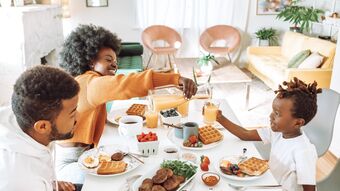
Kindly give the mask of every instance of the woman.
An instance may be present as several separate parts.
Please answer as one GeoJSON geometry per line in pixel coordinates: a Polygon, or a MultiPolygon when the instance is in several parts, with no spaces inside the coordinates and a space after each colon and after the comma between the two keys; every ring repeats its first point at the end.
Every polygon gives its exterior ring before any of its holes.
{"type": "Polygon", "coordinates": [[[68,180],[77,183],[83,183],[83,176],[76,163],[81,153],[93,145],[97,145],[104,129],[106,118],[106,110],[105,103],[112,100],[119,100],[128,99],[134,97],[142,97],[147,95],[148,90],[153,89],[154,87],[172,84],[183,86],[185,96],[189,98],[196,93],[197,89],[195,84],[192,80],[182,77],[177,74],[169,74],[159,73],[148,70],[140,73],[136,73],[128,75],[115,75],[117,68],[117,55],[120,49],[121,40],[114,34],[104,28],[92,25],[81,25],[73,31],[65,41],[61,55],[61,62],[60,66],[73,75],[80,85],[80,89],[78,105],[77,129],[75,130],[73,138],[59,143],[57,150],[58,171],[57,175],[59,180],[68,180]]]}

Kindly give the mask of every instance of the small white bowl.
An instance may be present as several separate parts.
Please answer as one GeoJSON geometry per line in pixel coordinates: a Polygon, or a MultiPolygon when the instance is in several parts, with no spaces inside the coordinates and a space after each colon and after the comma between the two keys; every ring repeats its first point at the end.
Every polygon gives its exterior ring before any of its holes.
{"type": "MultiPolygon", "coordinates": [[[[181,121],[181,115],[176,109],[177,116],[167,117],[165,117],[160,113],[162,123],[165,123],[175,125],[179,124],[181,121]]],[[[168,110],[164,110],[162,111],[166,111],[168,110]]]]}
{"type": "Polygon", "coordinates": [[[196,164],[197,160],[197,155],[195,153],[189,152],[183,152],[182,154],[181,152],[181,157],[180,157],[182,160],[189,161],[195,164],[196,164]]]}

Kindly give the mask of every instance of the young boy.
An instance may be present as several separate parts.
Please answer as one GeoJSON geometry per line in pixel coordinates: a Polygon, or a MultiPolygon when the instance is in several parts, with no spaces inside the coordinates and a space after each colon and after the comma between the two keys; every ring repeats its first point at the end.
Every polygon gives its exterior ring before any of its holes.
{"type": "Polygon", "coordinates": [[[77,161],[79,156],[92,145],[97,145],[102,134],[106,121],[106,110],[105,103],[112,100],[120,100],[146,96],[149,90],[159,86],[174,84],[183,86],[185,96],[189,98],[196,93],[197,89],[195,84],[192,80],[182,77],[177,74],[169,74],[159,73],[148,70],[143,72],[126,75],[115,75],[117,68],[117,54],[120,49],[120,40],[116,35],[102,27],[91,25],[80,25],[65,40],[61,54],[61,62],[60,66],[74,76],[80,87],[78,106],[78,125],[80,127],[75,130],[73,138],[59,143],[63,147],[57,147],[58,176],[63,180],[67,180],[78,183],[82,183],[84,178],[83,173],[78,167],[77,161]]]}
{"type": "Polygon", "coordinates": [[[270,115],[270,124],[271,128],[262,128],[255,130],[247,130],[233,123],[229,120],[219,111],[217,115],[217,121],[233,134],[242,140],[249,141],[263,141],[264,144],[271,144],[271,150],[269,162],[270,169],[274,176],[284,189],[298,191],[302,190],[307,191],[314,191],[316,182],[316,171],[317,153],[314,145],[310,143],[308,138],[300,128],[307,124],[315,115],[317,111],[317,93],[321,93],[321,89],[317,89],[317,82],[307,85],[295,77],[291,82],[283,82],[284,88],[280,85],[278,90],[274,91],[277,95],[272,104],[272,112],[270,115]]]}

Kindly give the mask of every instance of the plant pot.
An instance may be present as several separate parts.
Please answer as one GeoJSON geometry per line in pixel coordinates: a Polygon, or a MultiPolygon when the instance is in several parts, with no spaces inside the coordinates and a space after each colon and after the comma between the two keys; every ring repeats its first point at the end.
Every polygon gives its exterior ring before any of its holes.
{"type": "Polygon", "coordinates": [[[269,40],[264,40],[258,39],[258,46],[269,46],[269,40]]]}
{"type": "Polygon", "coordinates": [[[290,31],[299,33],[303,33],[302,32],[300,27],[290,27],[290,29],[289,27],[290,31]]]}

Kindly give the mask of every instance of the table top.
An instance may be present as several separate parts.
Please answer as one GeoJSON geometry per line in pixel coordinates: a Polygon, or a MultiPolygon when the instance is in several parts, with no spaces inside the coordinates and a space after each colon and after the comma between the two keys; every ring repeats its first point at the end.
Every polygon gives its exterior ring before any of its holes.
{"type": "MultiPolygon", "coordinates": [[[[236,66],[233,64],[226,61],[221,62],[219,59],[221,65],[218,65],[214,64],[214,67],[211,76],[210,84],[226,83],[248,83],[252,81],[250,77],[249,77],[241,70],[236,66]]],[[[197,67],[196,60],[198,59],[191,58],[187,58],[185,59],[180,59],[183,60],[180,64],[177,64],[177,67],[181,76],[183,76],[188,78],[193,79],[193,67],[197,67]]],[[[208,80],[208,76],[197,77],[197,82],[200,83],[206,83],[208,80]]]]}
{"type": "MultiPolygon", "coordinates": [[[[159,147],[158,154],[144,159],[145,164],[130,172],[119,176],[111,177],[101,177],[90,175],[86,175],[82,191],[94,191],[92,190],[109,191],[118,190],[123,191],[121,188],[129,177],[136,175],[142,175],[160,164],[165,156],[164,148],[168,146],[176,146],[167,137],[172,128],[160,127],[151,130],[143,126],[143,132],[147,132],[151,131],[157,133],[160,142],[159,147]]],[[[231,134],[226,130],[221,130],[224,136],[223,142],[216,147],[208,150],[193,151],[178,148],[180,152],[193,152],[198,157],[202,155],[206,155],[210,158],[211,162],[209,166],[210,171],[216,172],[215,165],[222,156],[240,155],[243,148],[247,148],[247,156],[253,156],[261,158],[258,152],[252,142],[243,141],[231,134]]],[[[191,190],[199,191],[210,190],[220,191],[223,190],[234,190],[228,186],[228,183],[247,186],[254,185],[274,185],[278,183],[270,172],[265,174],[259,179],[248,181],[235,181],[227,179],[221,176],[221,181],[212,189],[205,185],[201,180],[202,171],[198,167],[198,172],[194,180],[191,190]]],[[[119,136],[117,126],[112,124],[107,124],[99,144],[101,145],[124,144],[129,147],[131,152],[137,152],[137,146],[136,141],[130,138],[119,136]]],[[[182,119],[183,121],[194,121],[199,124],[203,124],[201,109],[204,103],[204,100],[191,100],[189,106],[189,113],[188,117],[182,119]]],[[[225,100],[218,100],[220,103],[220,108],[227,117],[236,123],[239,123],[235,115],[228,104],[225,100]]],[[[129,100],[125,101],[114,101],[111,111],[115,109],[127,107],[133,103],[147,103],[143,100],[129,100]]]]}

